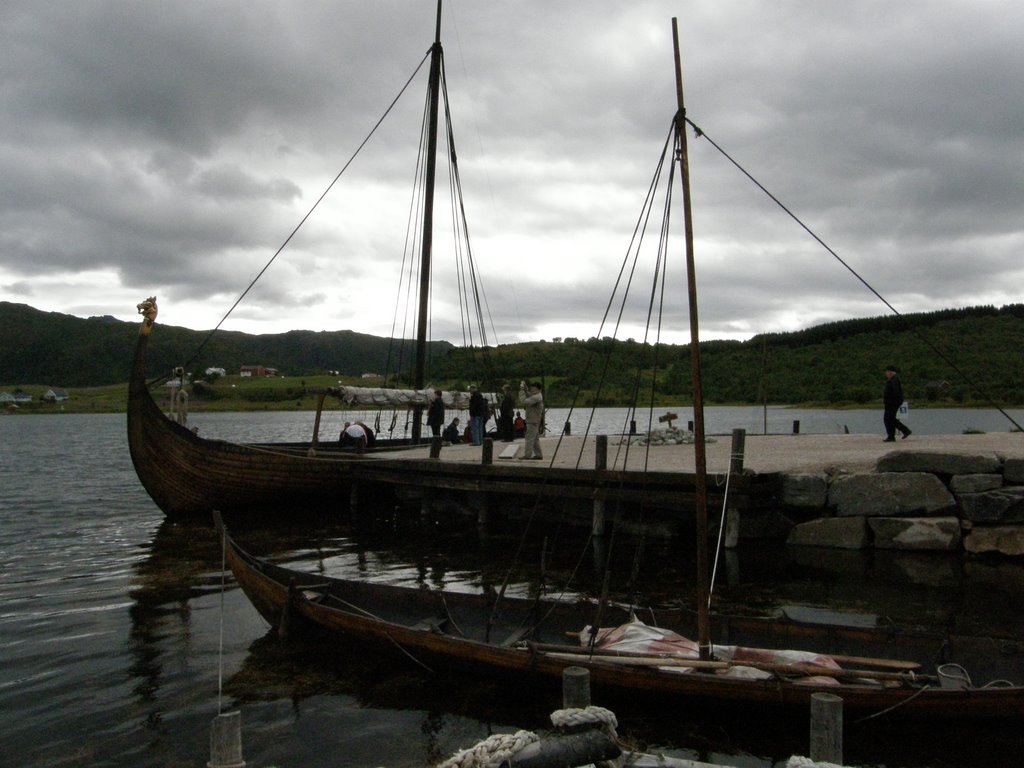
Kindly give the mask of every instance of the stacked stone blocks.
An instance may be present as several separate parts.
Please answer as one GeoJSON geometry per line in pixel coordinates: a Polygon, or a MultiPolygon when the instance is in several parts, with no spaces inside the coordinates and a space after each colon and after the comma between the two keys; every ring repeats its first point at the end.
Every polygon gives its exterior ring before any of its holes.
{"type": "Polygon", "coordinates": [[[873,473],[849,474],[839,471],[816,474],[785,475],[782,479],[781,499],[785,509],[805,516],[817,510],[820,516],[792,527],[786,541],[791,544],[857,549],[873,546],[880,549],[947,551],[964,551],[974,554],[996,553],[1016,557],[1024,556],[1024,457],[1003,457],[993,453],[953,454],[901,449],[881,457],[873,473]]]}

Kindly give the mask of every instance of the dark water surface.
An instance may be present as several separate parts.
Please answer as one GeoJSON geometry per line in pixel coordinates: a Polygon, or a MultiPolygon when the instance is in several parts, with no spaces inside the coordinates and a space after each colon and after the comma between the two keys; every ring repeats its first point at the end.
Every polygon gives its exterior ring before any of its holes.
{"type": "MultiPolygon", "coordinates": [[[[124,415],[0,416],[0,766],[204,766],[209,758],[209,728],[219,708],[242,710],[244,756],[250,766],[420,766],[435,763],[495,732],[543,728],[559,697],[452,675],[437,677],[389,657],[279,643],[233,584],[222,588],[221,553],[209,524],[168,524],[137,482],[125,444],[124,415]]],[[[770,610],[784,604],[823,606],[998,635],[992,651],[1024,680],[1024,566],[1009,561],[966,561],[957,557],[747,547],[720,564],[719,604],[745,610],[770,610]]],[[[520,545],[519,530],[489,532],[382,510],[368,524],[352,528],[346,519],[307,518],[302,524],[233,523],[238,537],[250,550],[331,574],[459,589],[500,586],[520,545]]],[[[793,753],[806,753],[806,723],[766,724],[746,715],[647,708],[633,701],[618,709],[620,734],[640,745],[684,757],[762,767],[793,753]]],[[[1018,728],[908,730],[847,724],[845,743],[847,763],[896,767],[1018,765],[1024,742],[1018,728]]],[[[692,592],[690,551],[679,542],[621,537],[610,546],[619,597],[639,594],[644,601],[674,600],[692,592]]],[[[598,594],[605,550],[586,549],[578,532],[545,530],[526,540],[510,589],[524,593],[536,585],[542,548],[548,584],[563,583],[574,572],[573,591],[598,594]]],[[[257,432],[269,422],[284,430],[301,415],[231,414],[240,432],[257,432]]],[[[218,426],[228,428],[228,415],[217,415],[218,426]]]]}

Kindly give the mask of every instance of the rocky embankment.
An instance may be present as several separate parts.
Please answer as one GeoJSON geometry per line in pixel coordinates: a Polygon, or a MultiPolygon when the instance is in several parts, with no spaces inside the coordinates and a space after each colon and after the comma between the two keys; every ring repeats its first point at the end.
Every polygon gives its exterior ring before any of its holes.
{"type": "Polygon", "coordinates": [[[770,535],[789,528],[786,541],[790,544],[855,549],[871,547],[882,549],[952,551],[960,550],[975,554],[995,553],[1018,557],[1024,556],[1024,458],[1005,457],[993,452],[957,453],[905,450],[886,454],[878,459],[874,473],[832,472],[784,473],[781,490],[782,511],[777,515],[741,521],[740,534],[743,538],[770,535]]]}

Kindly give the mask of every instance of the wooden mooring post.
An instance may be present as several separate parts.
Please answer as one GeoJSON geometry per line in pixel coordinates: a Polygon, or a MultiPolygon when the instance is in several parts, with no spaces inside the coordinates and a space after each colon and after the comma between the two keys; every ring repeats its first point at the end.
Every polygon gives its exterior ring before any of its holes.
{"type": "Polygon", "coordinates": [[[485,438],[482,445],[481,456],[481,465],[491,465],[493,462],[493,438],[485,438]]]}
{"type": "MultiPolygon", "coordinates": [[[[605,498],[595,498],[593,502],[592,525],[592,535],[597,536],[604,536],[606,527],[605,498]]],[[[595,442],[595,470],[602,471],[607,470],[608,440],[607,435],[597,435],[595,442]]]]}
{"type": "Polygon", "coordinates": [[[360,495],[360,485],[358,480],[352,480],[350,487],[349,501],[350,513],[356,513],[359,511],[360,495]]]}
{"type": "Polygon", "coordinates": [[[217,715],[211,727],[210,740],[210,759],[207,765],[211,768],[244,768],[246,764],[242,756],[241,723],[240,710],[217,715]]]}
{"type": "MultiPolygon", "coordinates": [[[[729,549],[736,548],[739,540],[740,514],[730,495],[726,505],[724,524],[725,528],[723,540],[724,546],[729,549]]],[[[737,428],[732,431],[730,454],[730,466],[729,470],[730,476],[737,476],[742,474],[743,470],[745,446],[745,429],[737,428]]]]}
{"type": "Polygon", "coordinates": [[[818,692],[811,695],[810,710],[810,733],[809,756],[812,761],[841,765],[843,758],[843,699],[835,694],[818,692]]]}
{"type": "Polygon", "coordinates": [[[563,708],[572,708],[583,709],[591,705],[590,674],[586,668],[574,666],[568,666],[563,671],[563,708]]]}

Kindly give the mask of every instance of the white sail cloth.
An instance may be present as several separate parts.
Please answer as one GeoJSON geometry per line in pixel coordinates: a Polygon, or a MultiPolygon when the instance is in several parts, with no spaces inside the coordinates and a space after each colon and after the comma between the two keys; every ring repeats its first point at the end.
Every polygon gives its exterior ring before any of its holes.
{"type": "MultiPolygon", "coordinates": [[[[411,389],[376,388],[348,386],[341,386],[336,388],[339,398],[348,405],[367,405],[400,407],[427,406],[434,397],[434,389],[415,390],[411,389]]],[[[442,391],[442,400],[447,408],[468,409],[469,392],[442,391]]]]}

